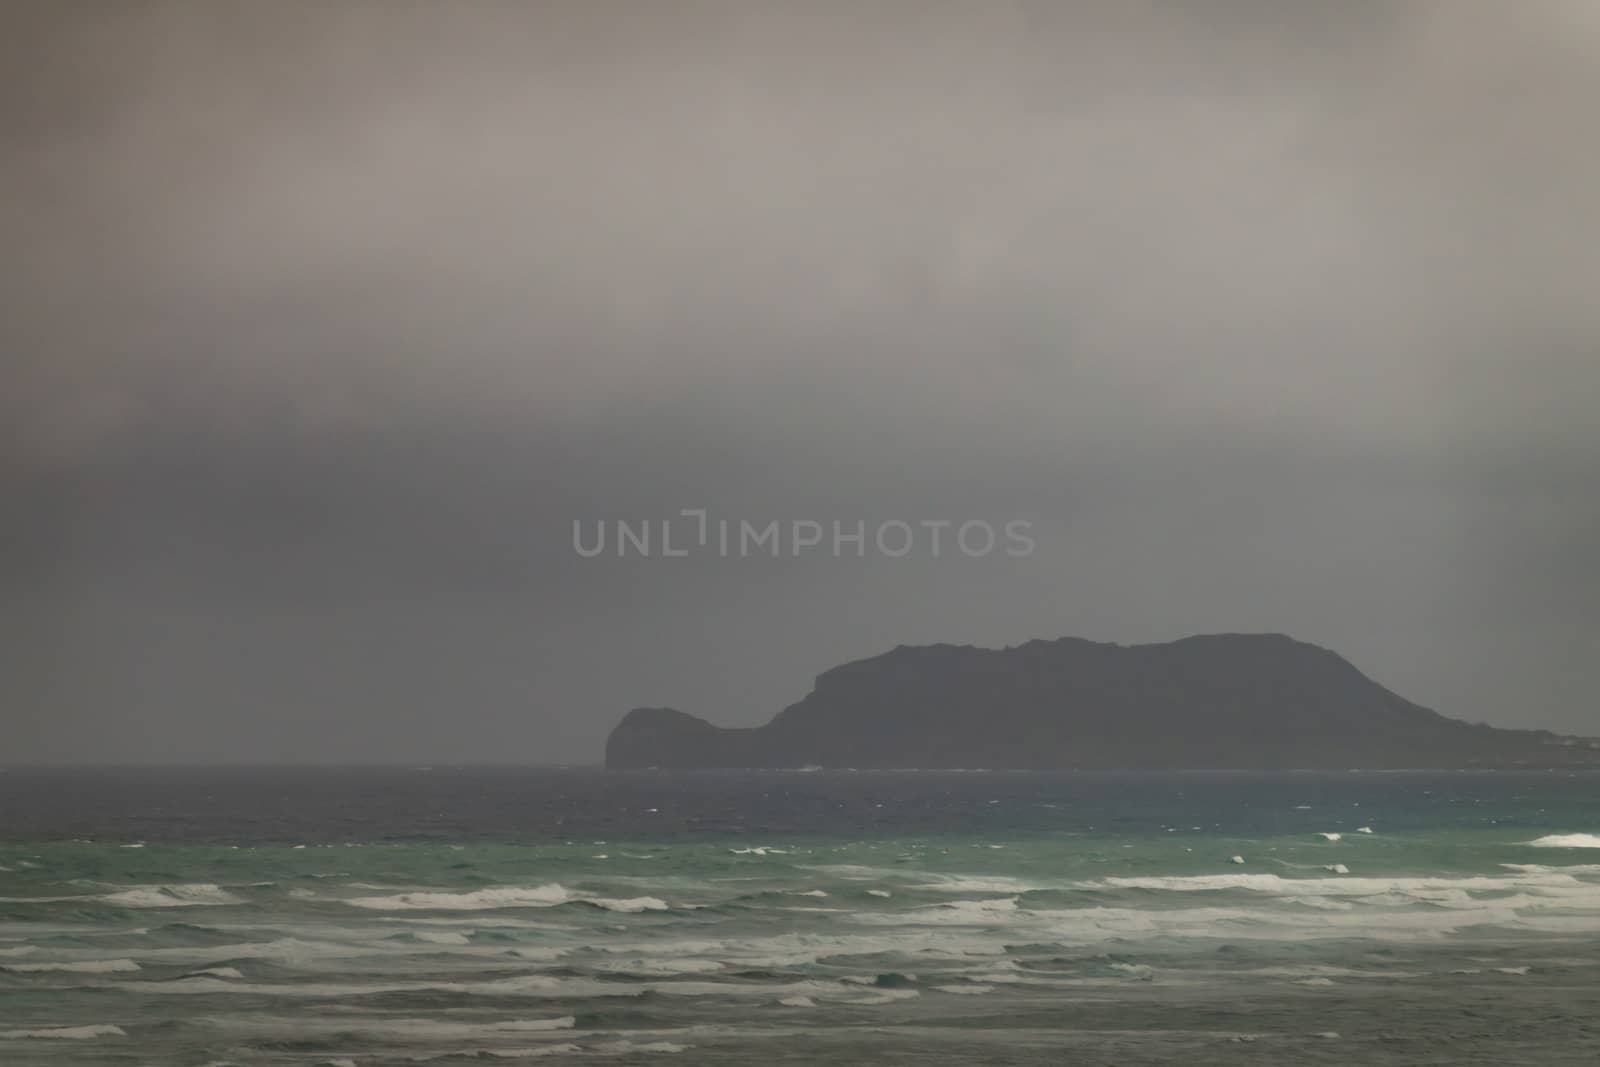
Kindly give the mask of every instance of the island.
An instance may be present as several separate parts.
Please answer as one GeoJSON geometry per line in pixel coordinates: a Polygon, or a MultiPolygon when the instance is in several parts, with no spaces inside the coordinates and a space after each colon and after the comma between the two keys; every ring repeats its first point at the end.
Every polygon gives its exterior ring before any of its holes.
{"type": "Polygon", "coordinates": [[[646,707],[630,710],[607,738],[605,761],[607,768],[1104,769],[1356,769],[1600,766],[1600,742],[1542,731],[1504,729],[1452,719],[1407,700],[1380,685],[1335,652],[1279,634],[1210,634],[1157,644],[1125,645],[1068,637],[997,649],[945,644],[905,646],[819,674],[811,692],[758,728],[723,728],[669,707],[646,707]]]}

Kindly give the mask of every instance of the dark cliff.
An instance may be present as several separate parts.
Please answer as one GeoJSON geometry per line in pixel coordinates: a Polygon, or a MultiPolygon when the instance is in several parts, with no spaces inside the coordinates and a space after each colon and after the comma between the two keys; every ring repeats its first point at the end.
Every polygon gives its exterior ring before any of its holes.
{"type": "Polygon", "coordinates": [[[818,677],[812,692],[760,728],[724,729],[670,708],[640,708],[629,713],[607,739],[606,766],[613,768],[1087,768],[1388,768],[1555,765],[1600,762],[1593,746],[1539,731],[1503,730],[1452,720],[1408,701],[1372,681],[1336,653],[1280,635],[1223,634],[1193,637],[1165,644],[1126,646],[1066,638],[998,650],[946,645],[901,648],[829,670],[818,677]]]}

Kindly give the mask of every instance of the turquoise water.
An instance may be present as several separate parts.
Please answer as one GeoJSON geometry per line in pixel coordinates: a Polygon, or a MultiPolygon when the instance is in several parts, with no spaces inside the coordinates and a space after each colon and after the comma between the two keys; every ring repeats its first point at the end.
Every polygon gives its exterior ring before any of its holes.
{"type": "Polygon", "coordinates": [[[273,777],[189,781],[13,778],[0,793],[9,843],[0,844],[0,1064],[386,1064],[531,1059],[561,1062],[1038,1064],[1253,1063],[1595,1063],[1600,1057],[1600,777],[1568,775],[1265,776],[755,775],[686,779],[570,772],[458,772],[323,781],[323,802],[347,797],[321,815],[263,801],[273,777]],[[433,807],[450,828],[419,830],[378,798],[396,781],[418,809],[433,807]],[[52,835],[97,820],[105,833],[87,841],[52,835]],[[453,824],[472,814],[494,833],[474,839],[453,824]]]}

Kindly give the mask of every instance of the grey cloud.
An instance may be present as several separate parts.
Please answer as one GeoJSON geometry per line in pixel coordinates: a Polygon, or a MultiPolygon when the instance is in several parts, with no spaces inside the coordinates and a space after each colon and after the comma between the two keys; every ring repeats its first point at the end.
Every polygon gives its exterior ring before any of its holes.
{"type": "Polygon", "coordinates": [[[1585,120],[1600,91],[1600,27],[1587,3],[1219,4],[531,5],[38,5],[20,15],[5,78],[0,218],[10,248],[0,310],[7,387],[0,391],[10,539],[1,562],[17,758],[591,758],[615,715],[632,703],[674,702],[732,721],[760,721],[837,660],[923,639],[1000,643],[1062,633],[1135,641],[1217,629],[1280,629],[1336,647],[1407,695],[1464,717],[1592,732],[1596,429],[1600,152],[1585,120]],[[568,542],[572,518],[653,517],[698,505],[753,518],[1030,517],[1041,545],[1026,561],[576,561],[568,542]]]}

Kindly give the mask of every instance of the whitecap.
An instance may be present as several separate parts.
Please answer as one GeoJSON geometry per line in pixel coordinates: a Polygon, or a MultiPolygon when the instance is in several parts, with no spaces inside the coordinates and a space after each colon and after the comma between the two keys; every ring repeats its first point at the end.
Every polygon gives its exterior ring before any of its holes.
{"type": "Polygon", "coordinates": [[[93,1024],[73,1027],[61,1027],[21,1030],[0,1031],[0,1039],[24,1040],[37,1039],[83,1040],[110,1036],[123,1037],[127,1035],[119,1026],[108,1024],[93,1024]]]}
{"type": "Polygon", "coordinates": [[[709,996],[770,996],[773,991],[769,984],[678,981],[629,983],[533,974],[484,981],[464,982],[436,981],[376,983],[299,981],[276,983],[243,983],[198,977],[165,982],[122,983],[119,988],[143,994],[196,995],[224,994],[310,998],[326,998],[437,991],[471,996],[576,998],[603,997],[634,997],[651,992],[663,995],[688,997],[709,996]]]}
{"type": "Polygon", "coordinates": [[[469,1055],[484,1056],[501,1059],[517,1059],[534,1058],[552,1055],[565,1055],[584,1052],[583,1047],[571,1042],[564,1042],[557,1044],[525,1048],[487,1049],[469,1055]]]}
{"type": "Polygon", "coordinates": [[[723,965],[715,960],[699,959],[656,959],[635,958],[615,963],[608,963],[605,969],[626,974],[645,976],[661,976],[716,973],[723,970],[723,965]]]}
{"type": "Polygon", "coordinates": [[[547,1031],[574,1028],[576,1021],[574,1016],[569,1015],[560,1017],[546,1019],[519,1021],[493,1024],[495,1030],[507,1030],[520,1032],[547,1031]]]}
{"type": "Polygon", "coordinates": [[[201,884],[160,885],[135,887],[103,895],[97,899],[117,906],[138,909],[195,906],[216,906],[243,903],[242,899],[213,884],[201,884]]]}
{"type": "Polygon", "coordinates": [[[638,912],[669,909],[665,901],[652,897],[617,899],[584,896],[573,892],[557,882],[536,887],[501,887],[463,892],[428,891],[409,892],[393,895],[349,898],[342,902],[351,906],[374,910],[448,910],[469,911],[514,908],[544,908],[570,903],[585,903],[618,912],[638,912]]]}
{"type": "Polygon", "coordinates": [[[443,930],[439,931],[425,930],[417,930],[397,937],[409,937],[420,943],[453,946],[465,946],[471,943],[470,936],[474,931],[469,930],[465,933],[443,930]]]}
{"type": "Polygon", "coordinates": [[[128,973],[140,970],[139,964],[130,959],[114,959],[71,962],[61,962],[0,965],[0,970],[16,973],[43,973],[54,972],[88,974],[128,973]]]}
{"type": "Polygon", "coordinates": [[[1186,892],[1241,890],[1288,895],[1327,894],[1354,896],[1389,894],[1410,897],[1420,894],[1457,894],[1467,891],[1487,891],[1534,888],[1557,893],[1568,891],[1587,897],[1596,889],[1567,875],[1551,874],[1536,878],[1520,879],[1507,876],[1290,878],[1267,873],[1178,876],[1112,876],[1100,880],[1076,883],[1076,888],[1089,889],[1114,888],[1186,892]]]}
{"type": "Polygon", "coordinates": [[[317,1021],[296,1018],[270,1020],[269,1032],[296,1031],[303,1035],[309,1028],[324,1033],[358,1030],[364,1033],[413,1041],[445,1041],[470,1040],[475,1038],[526,1035],[573,1029],[577,1022],[573,1015],[550,1018],[485,1022],[458,1022],[426,1018],[350,1017],[335,1020],[317,1021]]]}
{"type": "Polygon", "coordinates": [[[1018,897],[959,900],[919,906],[910,911],[892,914],[879,912],[863,913],[852,916],[858,922],[879,925],[929,925],[984,926],[1008,922],[1019,914],[1018,897]]]}
{"type": "Polygon", "coordinates": [[[1600,835],[1581,833],[1546,835],[1528,843],[1536,847],[1583,848],[1600,848],[1600,835]]]}
{"type": "Polygon", "coordinates": [[[1052,886],[1040,882],[1000,876],[935,875],[936,881],[920,883],[912,887],[918,890],[954,893],[1019,893],[1052,888],[1052,886]]]}
{"type": "Polygon", "coordinates": [[[1335,842],[1342,840],[1342,834],[1337,832],[1318,832],[1317,836],[1321,836],[1328,841],[1335,842]]]}

